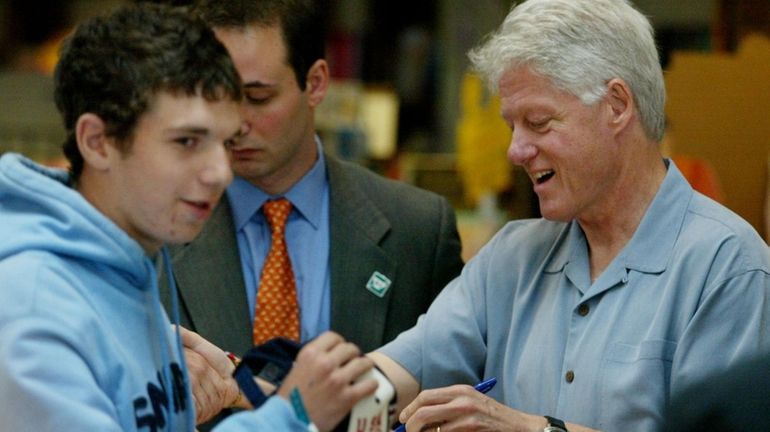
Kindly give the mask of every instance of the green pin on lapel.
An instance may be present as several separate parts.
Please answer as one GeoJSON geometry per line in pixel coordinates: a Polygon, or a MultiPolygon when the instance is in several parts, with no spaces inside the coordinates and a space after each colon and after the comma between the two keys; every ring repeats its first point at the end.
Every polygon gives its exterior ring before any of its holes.
{"type": "Polygon", "coordinates": [[[378,271],[374,271],[367,283],[366,288],[371,292],[380,298],[384,297],[392,283],[390,279],[378,271]]]}

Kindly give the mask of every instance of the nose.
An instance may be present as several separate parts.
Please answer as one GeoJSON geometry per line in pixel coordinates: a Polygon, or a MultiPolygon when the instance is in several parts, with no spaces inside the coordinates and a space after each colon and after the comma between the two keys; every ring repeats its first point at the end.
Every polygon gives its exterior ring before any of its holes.
{"type": "Polygon", "coordinates": [[[511,141],[507,153],[508,158],[514,165],[524,166],[537,155],[537,148],[532,143],[525,132],[520,131],[512,133],[511,141]]]}
{"type": "Polygon", "coordinates": [[[204,168],[200,176],[201,180],[205,185],[222,188],[226,187],[232,181],[233,175],[227,150],[223,144],[216,146],[212,146],[212,150],[206,159],[204,168]]]}

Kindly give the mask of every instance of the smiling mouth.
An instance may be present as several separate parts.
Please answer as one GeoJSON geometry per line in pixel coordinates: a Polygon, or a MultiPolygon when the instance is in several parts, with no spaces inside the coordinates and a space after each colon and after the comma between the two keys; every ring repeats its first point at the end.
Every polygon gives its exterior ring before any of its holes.
{"type": "Polygon", "coordinates": [[[191,206],[199,210],[204,212],[208,212],[211,208],[212,206],[209,202],[205,201],[193,201],[185,200],[186,203],[191,206]]]}
{"type": "Polygon", "coordinates": [[[551,170],[547,170],[536,173],[534,176],[534,180],[536,184],[543,184],[555,175],[555,171],[551,170]]]}
{"type": "Polygon", "coordinates": [[[203,209],[205,210],[210,208],[210,204],[207,202],[191,202],[192,205],[201,209],[203,209]]]}

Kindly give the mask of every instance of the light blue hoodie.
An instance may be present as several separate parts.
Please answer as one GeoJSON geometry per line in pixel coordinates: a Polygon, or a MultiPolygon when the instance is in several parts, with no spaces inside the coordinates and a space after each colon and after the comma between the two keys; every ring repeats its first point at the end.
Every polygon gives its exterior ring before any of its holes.
{"type": "MultiPolygon", "coordinates": [[[[0,336],[0,431],[194,431],[194,412],[186,370],[181,360],[179,340],[158,300],[157,274],[151,260],[137,243],[69,186],[67,172],[43,167],[15,154],[6,154],[0,160],[0,336]]],[[[294,414],[288,402],[273,396],[261,409],[236,414],[220,424],[216,431],[300,431],[308,429],[294,414]]]]}

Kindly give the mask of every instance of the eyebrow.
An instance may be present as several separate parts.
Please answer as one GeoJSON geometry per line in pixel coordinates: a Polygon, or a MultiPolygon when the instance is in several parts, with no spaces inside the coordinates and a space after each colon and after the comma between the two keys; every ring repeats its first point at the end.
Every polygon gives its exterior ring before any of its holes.
{"type": "MultiPolygon", "coordinates": [[[[169,134],[176,134],[181,133],[192,134],[200,136],[205,136],[211,133],[209,128],[198,127],[192,126],[183,126],[179,127],[173,127],[166,130],[165,132],[169,134]]],[[[237,138],[243,135],[242,127],[240,127],[232,133],[227,139],[237,138]]]]}
{"type": "Polygon", "coordinates": [[[183,126],[185,125],[177,127],[171,127],[165,130],[168,133],[186,133],[198,135],[206,135],[210,132],[209,128],[192,126],[183,126]]]}

